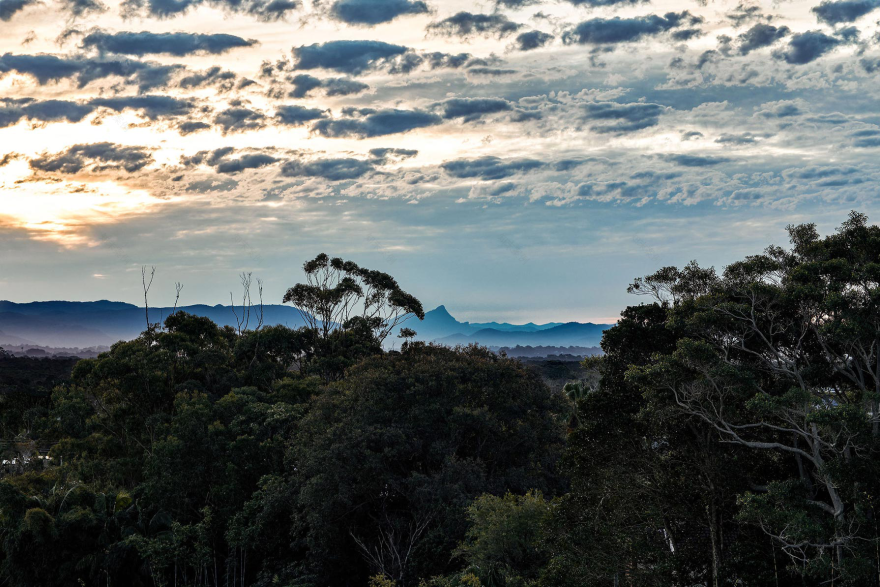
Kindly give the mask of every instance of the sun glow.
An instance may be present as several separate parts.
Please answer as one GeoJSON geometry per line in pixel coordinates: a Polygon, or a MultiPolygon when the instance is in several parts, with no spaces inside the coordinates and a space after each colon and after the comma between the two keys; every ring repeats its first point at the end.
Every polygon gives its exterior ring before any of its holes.
{"type": "Polygon", "coordinates": [[[98,241],[91,230],[94,226],[119,222],[134,215],[148,212],[165,201],[153,197],[145,190],[131,189],[111,181],[95,181],[87,183],[67,180],[54,182],[38,181],[24,181],[26,165],[22,162],[15,162],[0,171],[0,225],[27,231],[32,239],[56,242],[66,248],[97,245],[98,241]]]}

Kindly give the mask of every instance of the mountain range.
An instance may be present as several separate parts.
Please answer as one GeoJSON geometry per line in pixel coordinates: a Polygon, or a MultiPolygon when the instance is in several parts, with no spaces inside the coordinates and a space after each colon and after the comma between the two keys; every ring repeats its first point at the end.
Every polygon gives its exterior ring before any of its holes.
{"type": "Polygon", "coordinates": [[[604,331],[613,325],[607,324],[581,323],[576,322],[536,324],[531,322],[523,325],[504,323],[471,323],[458,321],[442,305],[426,313],[424,321],[412,321],[406,325],[417,331],[417,339],[437,342],[449,345],[476,343],[489,346],[526,346],[593,347],[598,346],[604,331]]]}
{"type": "MultiPolygon", "coordinates": [[[[147,324],[144,308],[132,304],[104,300],[93,302],[54,301],[22,303],[0,301],[0,345],[36,345],[66,347],[108,346],[119,340],[127,340],[137,337],[147,324]]],[[[417,339],[451,345],[477,343],[489,346],[568,346],[591,347],[598,345],[603,331],[612,325],[573,322],[540,324],[474,323],[457,321],[442,305],[426,313],[424,321],[410,320],[405,324],[418,332],[417,339]]],[[[236,326],[236,317],[229,305],[192,305],[177,307],[182,311],[209,318],[221,326],[236,326]]],[[[283,324],[294,328],[304,325],[299,311],[292,307],[280,305],[264,305],[263,309],[265,325],[283,324]]],[[[151,322],[160,322],[175,309],[166,307],[149,308],[151,322]]],[[[250,327],[257,326],[252,316],[250,327]]],[[[236,308],[240,318],[242,308],[236,308]]]]}

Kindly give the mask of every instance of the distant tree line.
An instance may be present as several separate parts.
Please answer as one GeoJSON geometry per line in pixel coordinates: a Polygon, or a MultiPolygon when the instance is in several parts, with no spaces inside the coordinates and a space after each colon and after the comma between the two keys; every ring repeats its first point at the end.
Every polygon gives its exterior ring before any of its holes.
{"type": "Polygon", "coordinates": [[[880,585],[880,459],[880,229],[855,212],[836,233],[822,238],[811,224],[790,227],[791,248],[772,247],[718,271],[692,263],[684,268],[667,267],[633,282],[630,292],[648,296],[648,302],[628,307],[602,340],[603,356],[584,359],[580,379],[551,391],[534,369],[478,346],[453,349],[411,341],[413,332],[405,327],[400,350],[384,350],[382,341],[424,314],[419,301],[401,289],[392,276],[323,254],[305,264],[306,282],[292,287],[284,298],[302,311],[307,326],[219,327],[207,319],[178,312],[98,357],[77,362],[69,382],[54,387],[49,396],[9,384],[0,399],[5,468],[0,479],[0,586],[309,586],[430,587],[818,585],[880,585]],[[12,458],[15,445],[51,445],[50,459],[12,458]]]}

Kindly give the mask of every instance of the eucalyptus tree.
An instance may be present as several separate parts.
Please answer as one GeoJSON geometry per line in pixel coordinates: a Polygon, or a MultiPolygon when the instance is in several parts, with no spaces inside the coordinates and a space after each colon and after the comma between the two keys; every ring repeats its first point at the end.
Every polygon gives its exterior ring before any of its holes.
{"type": "Polygon", "coordinates": [[[668,324],[685,332],[673,352],[659,355],[648,365],[632,370],[628,376],[661,401],[665,399],[679,411],[708,425],[721,443],[772,455],[788,469],[751,480],[753,489],[740,496],[740,518],[760,526],[805,572],[859,584],[867,567],[875,578],[880,560],[875,551],[878,540],[873,512],[876,489],[876,462],[880,426],[880,228],[869,225],[865,216],[854,212],[836,233],[821,239],[814,224],[790,226],[791,250],[771,246],[763,253],[729,265],[721,275],[692,263],[682,270],[667,267],[632,284],[630,291],[649,294],[669,310],[668,324]]]}
{"type": "Polygon", "coordinates": [[[418,299],[402,290],[395,279],[386,273],[361,267],[353,262],[322,253],[302,265],[307,281],[289,288],[283,299],[283,303],[292,303],[299,311],[307,326],[327,338],[334,329],[340,326],[345,329],[357,322],[366,324],[380,344],[400,325],[412,316],[423,319],[424,311],[418,299]]]}

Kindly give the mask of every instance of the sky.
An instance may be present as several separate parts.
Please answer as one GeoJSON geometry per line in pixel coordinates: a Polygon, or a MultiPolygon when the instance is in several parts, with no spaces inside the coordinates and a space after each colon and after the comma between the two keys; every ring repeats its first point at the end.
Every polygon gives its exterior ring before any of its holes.
{"type": "Polygon", "coordinates": [[[786,240],[786,225],[813,221],[828,234],[856,209],[877,221],[880,156],[880,0],[742,2],[681,0],[122,0],[0,0],[0,299],[142,301],[141,266],[157,267],[150,305],[172,304],[176,282],[182,283],[181,304],[227,303],[242,271],[263,279],[266,303],[279,303],[286,289],[301,280],[301,264],[321,251],[390,273],[429,308],[442,304],[460,320],[612,322],[626,305],[641,302],[625,294],[632,278],[693,260],[717,268],[786,240]]]}

